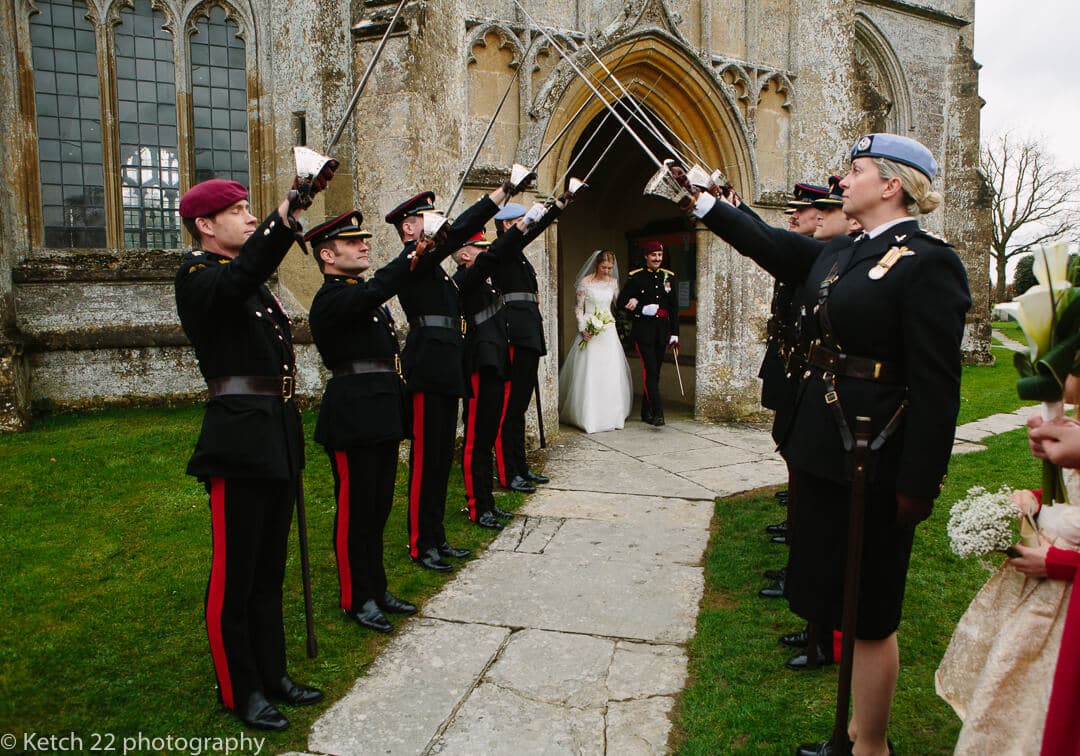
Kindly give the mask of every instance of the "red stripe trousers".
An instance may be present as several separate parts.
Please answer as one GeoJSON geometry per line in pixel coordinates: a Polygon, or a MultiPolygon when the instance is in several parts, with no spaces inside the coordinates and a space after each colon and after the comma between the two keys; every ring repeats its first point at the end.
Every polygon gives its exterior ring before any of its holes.
{"type": "Polygon", "coordinates": [[[213,477],[209,484],[213,545],[212,565],[206,597],[205,616],[210,648],[222,700],[227,709],[241,708],[252,693],[277,684],[286,673],[285,643],[282,613],[282,592],[295,485],[291,480],[231,479],[213,477]]]}
{"type": "Polygon", "coordinates": [[[392,507],[398,458],[399,441],[389,441],[342,451],[328,450],[334,479],[337,508],[334,527],[334,548],[338,569],[341,608],[347,612],[354,611],[370,599],[382,600],[387,588],[387,581],[383,562],[384,528],[392,507]]]}
{"type": "Polygon", "coordinates": [[[453,456],[459,401],[458,397],[421,392],[411,394],[413,417],[413,437],[410,452],[409,487],[409,510],[406,518],[410,556],[416,558],[423,552],[442,544],[447,540],[443,523],[446,496],[453,456]]]}
{"type": "Polygon", "coordinates": [[[491,511],[494,504],[493,493],[493,470],[492,457],[503,409],[505,383],[492,368],[472,373],[470,380],[473,396],[464,399],[463,416],[464,435],[463,454],[463,471],[466,496],[470,518],[474,523],[481,512],[491,511]]]}

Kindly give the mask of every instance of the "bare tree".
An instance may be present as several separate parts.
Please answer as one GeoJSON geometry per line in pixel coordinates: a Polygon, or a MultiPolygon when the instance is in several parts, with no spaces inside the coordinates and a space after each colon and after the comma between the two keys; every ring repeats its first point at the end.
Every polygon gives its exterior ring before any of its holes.
{"type": "Polygon", "coordinates": [[[990,254],[995,266],[997,280],[996,301],[1004,301],[1006,288],[1006,265],[1009,259],[1022,254],[1041,244],[1078,238],[1080,219],[1080,170],[1059,168],[1041,140],[1033,137],[1018,137],[1006,131],[993,137],[981,147],[980,164],[990,190],[992,217],[992,237],[990,254]]]}

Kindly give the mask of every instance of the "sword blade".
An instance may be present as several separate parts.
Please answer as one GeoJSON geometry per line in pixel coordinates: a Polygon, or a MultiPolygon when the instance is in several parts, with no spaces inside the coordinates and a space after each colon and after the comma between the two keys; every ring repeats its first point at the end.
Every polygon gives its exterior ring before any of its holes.
{"type": "Polygon", "coordinates": [[[566,62],[582,81],[624,127],[658,169],[666,170],[667,166],[658,158],[641,138],[633,130],[626,121],[617,111],[614,106],[605,99],[582,71],[580,67],[568,56],[566,52],[543,27],[538,24],[518,0],[513,0],[515,5],[521,10],[531,24],[536,27],[541,33],[563,57],[566,62]]]}
{"type": "Polygon", "coordinates": [[[370,61],[361,80],[354,93],[346,110],[329,143],[325,149],[326,154],[330,152],[338,142],[357,105],[359,99],[374,69],[375,64],[379,60],[391,33],[407,1],[401,0],[390,21],[385,32],[370,61]]]}

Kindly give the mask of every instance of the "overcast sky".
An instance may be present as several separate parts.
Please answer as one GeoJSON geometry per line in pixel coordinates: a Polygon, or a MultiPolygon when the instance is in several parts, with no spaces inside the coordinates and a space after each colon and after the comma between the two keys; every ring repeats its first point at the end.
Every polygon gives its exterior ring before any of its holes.
{"type": "Polygon", "coordinates": [[[981,130],[984,138],[1004,128],[1046,137],[1046,145],[1062,167],[1080,167],[1080,16],[1080,2],[1076,0],[976,0],[975,25],[975,59],[983,66],[980,72],[980,94],[986,102],[981,115],[981,130]]]}

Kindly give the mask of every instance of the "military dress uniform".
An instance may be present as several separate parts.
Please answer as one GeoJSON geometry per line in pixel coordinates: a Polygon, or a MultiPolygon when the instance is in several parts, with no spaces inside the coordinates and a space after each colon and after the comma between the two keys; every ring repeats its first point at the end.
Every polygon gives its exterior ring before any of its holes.
{"type": "Polygon", "coordinates": [[[809,348],[793,411],[778,431],[781,451],[793,473],[793,494],[799,498],[795,527],[806,547],[791,554],[787,593],[793,611],[826,627],[839,627],[851,488],[851,435],[857,415],[871,418],[875,459],[866,497],[866,517],[856,636],[872,641],[890,636],[899,624],[914,528],[897,526],[897,493],[932,501],[940,492],[951,451],[959,403],[960,351],[965,315],[971,301],[964,266],[948,244],[922,231],[914,219],[906,219],[874,237],[853,241],[843,238],[786,248],[748,243],[746,236],[761,230],[724,202],[699,202],[697,212],[708,227],[780,280],[803,284],[794,305],[808,315],[801,320],[809,348]]]}
{"type": "MultiPolygon", "coordinates": [[[[450,569],[439,558],[439,549],[449,553],[444,527],[445,501],[454,448],[459,398],[467,394],[462,365],[466,322],[463,317],[457,286],[438,263],[458,248],[498,211],[498,206],[486,196],[460,214],[436,249],[423,255],[410,285],[397,295],[410,324],[402,358],[402,364],[412,421],[407,526],[409,555],[417,562],[433,564],[435,569],[450,569]]],[[[386,216],[386,222],[396,225],[404,218],[433,208],[434,193],[425,192],[401,204],[386,216]]],[[[405,243],[400,257],[411,261],[416,249],[416,241],[405,243]]]]}
{"type": "Polygon", "coordinates": [[[470,267],[460,267],[453,277],[460,291],[463,311],[468,322],[464,353],[464,370],[468,383],[468,392],[463,402],[463,475],[469,519],[493,528],[501,527],[493,518],[496,507],[493,492],[493,454],[500,421],[503,415],[505,390],[509,373],[509,346],[502,298],[491,282],[490,275],[505,250],[520,249],[523,235],[515,226],[489,245],[481,238],[468,242],[485,249],[476,256],[470,267]]]}
{"type": "MultiPolygon", "coordinates": [[[[533,482],[546,482],[546,478],[530,472],[525,451],[525,418],[537,381],[537,374],[540,358],[547,354],[543,323],[539,305],[539,288],[536,272],[524,252],[524,248],[541,234],[563,211],[557,204],[552,204],[536,222],[522,235],[520,242],[499,255],[498,263],[491,273],[491,281],[501,294],[509,343],[510,374],[505,386],[504,410],[495,445],[497,474],[500,485],[508,488],[518,477],[526,486],[533,482]]],[[[522,207],[518,217],[525,214],[522,207]]]]}
{"type": "Polygon", "coordinates": [[[184,255],[174,281],[177,307],[183,330],[191,342],[209,393],[202,428],[186,472],[202,481],[209,492],[213,543],[212,562],[204,616],[222,704],[242,716],[258,712],[264,693],[280,692],[287,675],[282,608],[282,588],[294,496],[304,460],[301,420],[293,396],[296,367],[289,318],[265,284],[294,242],[293,230],[275,211],[262,222],[233,259],[197,249],[184,255]]]}
{"type": "Polygon", "coordinates": [[[633,320],[631,335],[642,364],[644,393],[641,410],[641,417],[644,422],[660,424],[665,420],[659,385],[660,372],[665,353],[671,336],[678,337],[679,331],[677,294],[674,272],[661,267],[654,271],[645,267],[631,271],[617,301],[617,309],[623,312],[629,299],[636,299],[638,304],[631,313],[633,320]],[[642,313],[643,306],[657,304],[659,308],[655,315],[647,316],[642,313]]]}
{"type": "MultiPolygon", "coordinates": [[[[407,415],[394,321],[384,303],[406,285],[409,277],[409,260],[397,257],[366,280],[358,276],[327,274],[312,303],[309,319],[313,338],[324,364],[332,373],[324,392],[313,438],[327,450],[335,484],[336,513],[332,540],[338,568],[341,609],[352,617],[359,613],[361,624],[384,632],[391,628],[375,610],[400,611],[401,603],[388,593],[383,557],[384,528],[392,506],[400,442],[407,434],[407,415]]],[[[371,235],[361,229],[362,215],[353,211],[314,228],[304,238],[313,246],[332,238],[365,238],[371,235]]]]}

